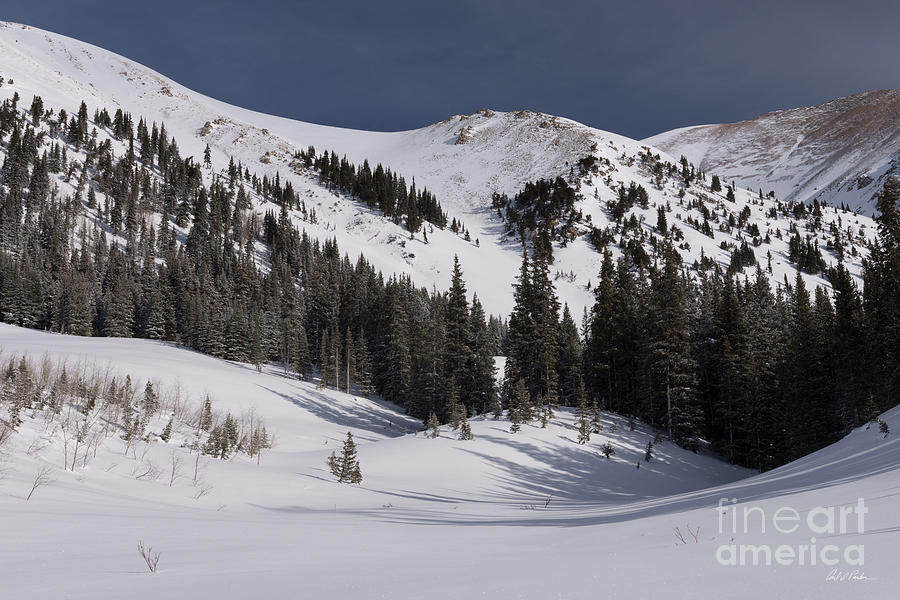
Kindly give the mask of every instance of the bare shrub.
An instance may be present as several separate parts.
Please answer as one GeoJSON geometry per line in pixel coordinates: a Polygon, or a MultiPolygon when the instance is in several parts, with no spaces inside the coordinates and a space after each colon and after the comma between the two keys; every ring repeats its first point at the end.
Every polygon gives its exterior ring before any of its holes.
{"type": "Polygon", "coordinates": [[[181,466],[183,462],[183,458],[180,454],[173,450],[170,454],[170,464],[171,468],[169,486],[172,487],[177,479],[181,477],[181,466]]]}
{"type": "MultiPolygon", "coordinates": [[[[677,540],[676,545],[687,545],[687,541],[684,534],[679,527],[675,527],[673,533],[677,540]]],[[[688,535],[693,539],[695,543],[699,543],[700,526],[697,527],[696,530],[692,530],[688,523],[687,528],[688,535]]]]}
{"type": "Polygon", "coordinates": [[[52,480],[50,476],[52,469],[48,466],[43,466],[38,472],[34,478],[32,487],[26,498],[26,502],[28,502],[36,490],[44,486],[51,484],[52,480]]]}
{"type": "Polygon", "coordinates": [[[200,480],[196,485],[198,489],[193,496],[193,499],[197,500],[211,493],[213,489],[213,486],[204,482],[205,481],[200,480]]]}
{"type": "Polygon", "coordinates": [[[146,479],[151,481],[155,481],[160,477],[161,473],[159,469],[149,460],[145,460],[141,465],[137,466],[133,469],[132,474],[136,479],[146,479]]]}
{"type": "Polygon", "coordinates": [[[152,547],[145,547],[141,541],[139,541],[138,548],[138,552],[145,562],[150,572],[153,573],[157,572],[158,565],[160,557],[160,552],[154,552],[152,547]]]}

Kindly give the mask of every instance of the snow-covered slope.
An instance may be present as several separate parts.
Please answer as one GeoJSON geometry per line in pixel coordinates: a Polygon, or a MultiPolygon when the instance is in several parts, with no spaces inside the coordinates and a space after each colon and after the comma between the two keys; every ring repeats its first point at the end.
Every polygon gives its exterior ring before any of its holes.
{"type": "MultiPolygon", "coordinates": [[[[677,176],[658,185],[645,160],[648,148],[643,143],[567,120],[529,111],[502,113],[484,109],[472,115],[458,115],[421,129],[390,133],[370,132],[328,127],[257,113],[198,94],[137,63],[97,47],[64,36],[13,23],[1,23],[0,28],[0,75],[8,81],[0,87],[0,100],[18,92],[26,107],[33,95],[40,95],[46,107],[76,112],[83,99],[92,115],[95,108],[121,109],[150,122],[164,123],[169,134],[175,137],[182,155],[200,157],[208,143],[215,170],[223,170],[232,156],[254,172],[289,179],[308,207],[316,209],[316,222],[304,221],[294,214],[297,225],[317,239],[336,237],[341,249],[354,257],[361,253],[386,273],[408,273],[419,286],[447,288],[453,254],[459,255],[470,293],[477,293],[489,314],[508,314],[512,306],[512,286],[521,258],[521,248],[490,205],[493,192],[515,194],[527,181],[564,175],[580,192],[575,209],[592,218],[589,225],[582,223],[574,240],[555,251],[556,283],[561,300],[570,304],[576,315],[592,303],[591,287],[602,258],[587,239],[590,226],[602,229],[612,223],[607,205],[632,181],[648,190],[650,206],[628,210],[639,222],[637,229],[649,252],[658,205],[670,207],[669,222],[685,231],[681,253],[689,266],[703,255],[727,265],[731,254],[721,244],[739,246],[747,231],[720,231],[714,222],[724,215],[724,194],[708,194],[708,182],[687,189],[683,199],[677,176]],[[469,232],[471,241],[448,230],[429,228],[426,239],[320,186],[316,175],[298,167],[293,154],[312,145],[319,151],[332,150],[358,164],[367,159],[373,164],[380,162],[435,193],[449,217],[461,220],[469,232]],[[702,220],[701,204],[712,214],[713,232],[708,237],[679,221],[702,220]],[[601,169],[582,177],[576,162],[593,155],[601,169]]],[[[767,253],[772,253],[773,280],[792,279],[794,267],[787,262],[787,238],[775,235],[790,228],[790,219],[769,219],[770,199],[755,200],[755,193],[737,189],[737,202],[727,208],[736,212],[749,207],[748,227],[753,224],[772,237],[752,249],[761,265],[767,265],[767,253]]],[[[824,213],[825,232],[819,241],[823,249],[828,241],[827,224],[841,218],[841,230],[850,225],[861,252],[845,260],[853,275],[859,276],[863,244],[873,230],[868,218],[829,210],[824,213]]],[[[663,151],[648,149],[663,162],[677,162],[663,151]]],[[[256,206],[259,211],[277,209],[270,203],[256,206]]],[[[810,276],[811,285],[827,281],[810,276]]]]}
{"type": "MultiPolygon", "coordinates": [[[[420,285],[444,288],[448,284],[452,255],[459,254],[471,289],[479,293],[489,313],[507,313],[511,305],[511,283],[517,271],[521,250],[500,244],[497,233],[501,228],[489,207],[492,192],[514,193],[527,181],[564,174],[577,159],[588,154],[598,132],[570,121],[526,111],[511,114],[483,111],[470,116],[458,116],[419,130],[391,133],[368,132],[328,127],[271,116],[232,106],[194,92],[141,65],[90,44],[23,25],[0,23],[0,76],[14,80],[0,87],[0,99],[17,92],[28,103],[33,95],[41,95],[45,105],[75,111],[83,99],[92,114],[95,107],[119,108],[151,121],[164,122],[169,134],[175,137],[183,155],[201,157],[206,143],[212,148],[214,164],[224,167],[231,156],[261,175],[290,177],[295,188],[318,213],[318,225],[303,224],[314,237],[336,236],[342,249],[353,256],[361,252],[387,273],[404,272],[412,274],[420,285]],[[320,150],[334,150],[358,164],[367,159],[373,164],[380,162],[435,192],[448,214],[465,222],[473,242],[467,242],[448,231],[429,232],[429,244],[409,239],[408,232],[322,189],[312,177],[295,172],[291,155],[312,145],[320,150]],[[465,128],[469,143],[456,144],[465,128]]],[[[578,286],[563,286],[562,296],[580,307],[589,302],[589,294],[578,286]]],[[[604,133],[604,140],[619,142],[626,138],[604,133]]]]}
{"type": "MultiPolygon", "coordinates": [[[[193,456],[187,447],[155,438],[128,454],[120,437],[112,435],[86,463],[69,472],[62,469],[63,435],[43,413],[31,414],[4,447],[0,491],[0,564],[5,571],[4,598],[80,598],[241,597],[266,591],[269,595],[341,598],[537,598],[656,597],[662,589],[669,598],[840,598],[850,594],[889,598],[899,569],[900,514],[896,511],[900,478],[896,433],[883,437],[877,427],[860,429],[833,446],[774,471],[748,478],[749,472],[660,442],[650,463],[643,461],[644,448],[654,435],[640,424],[632,432],[623,418],[604,413],[602,431],[586,446],[577,445],[573,414],[562,411],[543,429],[533,423],[512,435],[508,421],[471,419],[475,441],[460,441],[445,427],[437,440],[427,437],[388,405],[321,390],[270,371],[259,374],[251,368],[146,340],[74,338],[2,325],[0,343],[7,359],[27,351],[37,360],[68,361],[70,375],[91,364],[134,376],[138,386],[147,376],[169,393],[177,383],[189,402],[209,392],[217,409],[237,410],[254,406],[278,441],[258,465],[239,454],[229,462],[203,458],[199,484],[192,484],[193,456]],[[732,544],[809,545],[811,536],[838,546],[865,545],[864,581],[826,582],[831,566],[722,566],[717,559],[718,547],[732,544]],[[737,534],[715,510],[721,498],[737,498],[739,507],[759,507],[770,517],[781,507],[795,508],[804,520],[814,507],[855,506],[861,496],[868,510],[861,533],[853,514],[848,533],[813,534],[804,526],[792,534],[739,529],[737,534]],[[356,434],[364,480],[361,486],[336,484],[326,472],[324,459],[349,429],[356,434]],[[158,573],[148,574],[136,547],[140,540],[161,553],[158,573]],[[50,481],[26,501],[34,475],[48,466],[50,481]],[[181,476],[170,486],[168,471],[172,455],[184,457],[181,476]],[[598,450],[608,440],[617,452],[607,461],[598,450]],[[162,475],[141,477],[148,463],[158,465],[162,475]]],[[[900,430],[900,407],[882,416],[893,431],[900,430]]]]}
{"type": "Polygon", "coordinates": [[[772,190],[782,199],[810,202],[815,198],[836,205],[844,204],[871,214],[875,207],[872,198],[889,175],[900,173],[900,90],[872,90],[832,101],[822,105],[772,112],[754,119],[735,123],[687,127],[658,134],[643,141],[677,155],[684,154],[691,161],[711,173],[715,173],[746,188],[772,190]]]}

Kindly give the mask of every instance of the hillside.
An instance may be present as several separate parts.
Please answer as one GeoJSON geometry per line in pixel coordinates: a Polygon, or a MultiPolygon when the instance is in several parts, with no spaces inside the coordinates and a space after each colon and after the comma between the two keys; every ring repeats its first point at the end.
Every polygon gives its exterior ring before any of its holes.
{"type": "MultiPolygon", "coordinates": [[[[681,251],[688,266],[706,256],[725,268],[742,241],[750,242],[754,260],[765,268],[771,253],[773,280],[792,279],[795,268],[787,259],[787,240],[780,237],[794,225],[806,227],[805,219],[772,198],[757,198],[755,191],[736,190],[735,205],[724,204],[725,193],[709,193],[710,176],[685,188],[676,172],[653,173],[654,164],[678,166],[676,158],[638,142],[568,120],[529,111],[506,113],[483,110],[471,115],[458,115],[419,130],[391,133],[367,132],[320,126],[262,114],[229,105],[194,92],[141,65],[89,44],[19,24],[0,25],[0,64],[7,83],[0,87],[0,99],[18,92],[25,106],[38,94],[47,107],[75,113],[82,99],[90,109],[121,109],[149,123],[163,123],[185,156],[201,157],[208,143],[213,164],[206,176],[222,173],[232,158],[259,175],[290,181],[297,193],[317,213],[314,220],[293,214],[296,224],[316,240],[336,238],[342,251],[353,257],[361,253],[386,274],[407,273],[419,286],[447,288],[452,256],[456,253],[465,269],[470,293],[477,293],[489,314],[507,315],[512,305],[512,285],[521,259],[521,246],[491,206],[492,193],[515,195],[528,181],[563,176],[579,192],[572,214],[581,213],[565,244],[557,239],[554,268],[559,295],[577,314],[592,303],[592,291],[602,256],[588,239],[591,229],[610,230],[605,242],[615,254],[632,238],[651,255],[658,207],[665,206],[671,223],[681,229],[681,251]],[[294,157],[311,145],[319,151],[332,150],[354,162],[382,163],[416,184],[435,193],[449,219],[461,221],[469,237],[428,225],[427,239],[327,188],[294,157]],[[632,182],[648,192],[647,205],[630,207],[616,220],[609,207],[632,182]],[[590,157],[596,168],[587,172],[578,168],[579,161],[590,157]],[[694,231],[705,218],[713,224],[708,234],[694,231]],[[731,214],[740,227],[719,223],[731,214]],[[630,230],[625,226],[633,215],[637,223],[630,230]],[[746,218],[738,218],[745,207],[750,211],[746,218]],[[678,222],[691,220],[697,227],[678,222]]],[[[866,240],[871,237],[872,223],[868,218],[827,209],[813,238],[825,250],[825,263],[833,264],[836,257],[826,249],[833,241],[829,225],[854,228],[842,243],[859,249],[845,258],[849,271],[858,278],[866,240]]],[[[255,199],[256,211],[278,210],[268,198],[255,199]]],[[[824,279],[809,274],[807,283],[828,285],[824,279]]]]}
{"type": "Polygon", "coordinates": [[[683,154],[700,167],[750,189],[774,190],[781,199],[811,202],[815,199],[834,205],[845,205],[872,215],[875,208],[873,197],[887,178],[898,173],[898,154],[900,150],[900,90],[871,90],[816,106],[777,111],[741,122],[681,128],[647,138],[644,142],[675,154],[683,154]]]}
{"type": "MultiPolygon", "coordinates": [[[[320,389],[291,379],[151,341],[77,338],[3,326],[0,331],[4,362],[25,352],[60,369],[65,362],[70,378],[98,369],[107,376],[131,373],[138,388],[150,377],[170,403],[177,384],[183,401],[195,407],[207,392],[216,410],[255,409],[277,441],[258,464],[239,452],[226,462],[205,455],[200,462],[200,482],[192,483],[191,427],[179,422],[169,443],[156,437],[165,420],[151,420],[150,434],[131,454],[119,434],[108,437],[70,472],[62,468],[64,432],[55,426],[66,414],[37,409],[24,416],[23,426],[4,443],[0,525],[14,543],[2,545],[0,561],[17,574],[4,584],[11,597],[94,598],[127,590],[134,599],[174,596],[206,597],[266,593],[378,598],[449,597],[478,593],[517,598],[594,598],[601,588],[607,595],[652,595],[663,583],[672,598],[757,598],[761,594],[839,598],[851,584],[876,597],[888,595],[897,563],[897,438],[863,426],[835,445],[769,473],[757,475],[661,442],[651,462],[643,462],[644,447],[654,434],[639,422],[633,432],[624,418],[604,412],[601,429],[586,447],[576,444],[574,415],[564,409],[543,429],[535,422],[512,434],[507,420],[469,420],[476,439],[462,442],[446,425],[434,440],[390,406],[320,389]],[[868,509],[863,530],[821,537],[841,546],[864,544],[866,580],[841,584],[825,580],[832,567],[820,565],[779,568],[720,566],[715,555],[721,544],[809,544],[808,530],[782,535],[720,531],[715,508],[721,497],[733,497],[770,515],[781,506],[795,507],[804,518],[814,506],[854,506],[862,496],[868,509]],[[349,428],[356,435],[364,481],[359,487],[336,484],[326,472],[324,459],[349,428]],[[139,540],[160,552],[159,572],[149,575],[137,550],[139,540]],[[24,501],[40,468],[48,467],[48,481],[24,501]],[[183,458],[177,479],[170,485],[169,466],[173,456],[183,458]],[[608,440],[617,451],[608,461],[598,450],[608,440]],[[145,476],[149,464],[160,472],[145,476]]],[[[900,428],[900,413],[896,408],[882,416],[893,431],[900,428]]]]}

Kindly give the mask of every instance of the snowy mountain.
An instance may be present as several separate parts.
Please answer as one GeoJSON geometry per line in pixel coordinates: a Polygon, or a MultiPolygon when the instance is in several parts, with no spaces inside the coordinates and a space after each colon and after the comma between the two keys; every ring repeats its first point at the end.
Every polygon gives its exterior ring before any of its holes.
{"type": "MultiPolygon", "coordinates": [[[[477,111],[411,131],[381,133],[332,128],[253,112],[200,95],[137,63],[77,40],[8,22],[0,25],[0,314],[15,325],[0,323],[0,519],[3,598],[212,598],[260,595],[336,598],[790,598],[834,598],[891,595],[900,563],[898,428],[893,382],[896,276],[875,250],[864,297],[856,289],[875,229],[872,218],[836,206],[851,196],[799,196],[787,174],[835,145],[827,127],[799,131],[773,167],[753,163],[743,142],[761,152],[776,142],[748,134],[732,148],[773,184],[732,188],[728,168],[706,163],[705,128],[687,150],[627,138],[538,112],[477,111]],[[356,166],[382,164],[418,190],[434,192],[446,217],[417,226],[329,179],[343,155],[356,166]],[[553,249],[551,266],[535,251],[529,293],[507,329],[505,359],[500,334],[465,297],[476,292],[489,313],[509,316],[524,243],[553,249]],[[632,259],[606,271],[586,342],[575,322],[592,303],[604,252],[632,259]],[[345,485],[336,475],[338,460],[357,461],[363,481],[345,485]],[[494,363],[510,369],[502,406],[494,399],[494,363]],[[558,320],[548,279],[575,315],[558,320]],[[833,270],[834,304],[819,290],[840,258],[849,271],[833,270]],[[820,529],[820,519],[840,507],[841,529],[820,529]],[[783,534],[776,517],[796,510],[798,527],[783,534]],[[799,269],[807,284],[769,294],[799,269]],[[317,241],[336,239],[345,262],[330,244],[310,245],[293,227],[317,241]],[[394,273],[447,295],[419,293],[394,273]],[[768,550],[777,554],[775,568],[754,565],[768,550]],[[701,281],[695,287],[681,278],[681,264],[701,281]],[[464,271],[448,287],[455,254],[464,271]],[[734,277],[709,274],[716,266],[734,277]]],[[[892,124],[890,103],[885,97],[858,101],[859,110],[827,108],[853,143],[892,124]]],[[[872,144],[869,159],[885,167],[858,191],[870,194],[888,165],[872,144]]],[[[778,139],[790,120],[762,127],[778,139]]],[[[835,174],[850,163],[834,154],[835,174]]]]}
{"type": "MultiPolygon", "coordinates": [[[[82,99],[92,113],[97,108],[121,109],[148,122],[163,123],[185,156],[202,157],[207,144],[211,149],[212,173],[223,172],[231,158],[258,174],[287,180],[316,214],[314,221],[294,213],[296,224],[315,239],[336,238],[341,249],[352,257],[362,253],[384,273],[408,273],[419,286],[447,288],[452,255],[459,255],[470,291],[478,294],[489,313],[507,315],[512,305],[512,285],[522,256],[517,236],[490,205],[493,193],[515,195],[527,182],[563,176],[579,193],[571,214],[576,216],[567,241],[555,240],[556,284],[561,300],[569,303],[576,315],[592,303],[591,283],[595,282],[602,256],[589,238],[594,229],[616,255],[631,239],[652,255],[659,206],[665,207],[687,266],[705,257],[727,267],[738,248],[747,243],[755,261],[765,268],[771,262],[772,280],[792,279],[796,267],[789,262],[787,231],[802,220],[774,199],[738,189],[733,203],[725,201],[725,191],[711,192],[709,174],[686,187],[676,171],[652,172],[677,163],[676,158],[643,143],[564,119],[528,111],[505,113],[484,109],[472,115],[458,115],[421,129],[392,133],[368,132],[321,126],[253,112],[198,94],[137,63],[78,40],[15,23],[0,24],[0,74],[7,82],[0,87],[0,100],[18,93],[25,105],[37,94],[46,106],[75,114],[82,99]],[[296,155],[310,146],[344,155],[353,163],[381,163],[436,195],[448,217],[464,224],[460,233],[429,226],[426,239],[322,186],[316,175],[297,163],[296,155]],[[645,204],[628,206],[617,224],[609,208],[632,182],[648,192],[645,204]],[[590,170],[578,166],[583,159],[590,159],[590,170]],[[713,223],[702,233],[703,221],[713,223]],[[633,215],[634,227],[625,227],[633,215]]],[[[824,211],[813,240],[824,250],[826,264],[834,264],[832,223],[838,224],[842,243],[855,251],[845,257],[849,271],[858,278],[866,241],[873,230],[870,218],[830,209],[824,211]]],[[[256,198],[256,211],[277,210],[277,205],[264,198],[256,198]]],[[[808,283],[828,285],[820,275],[809,274],[808,283]]]]}
{"type": "MultiPolygon", "coordinates": [[[[116,596],[126,588],[131,598],[241,596],[267,590],[269,594],[352,598],[453,598],[481,594],[497,598],[595,598],[599,590],[611,597],[656,596],[662,587],[671,598],[847,597],[849,586],[859,586],[867,597],[890,597],[900,559],[896,551],[900,519],[895,507],[900,476],[896,433],[884,436],[876,426],[859,428],[837,444],[761,476],[663,441],[655,444],[653,460],[644,461],[645,447],[655,434],[645,426],[605,412],[589,444],[578,445],[574,413],[563,409],[543,428],[535,422],[512,435],[508,420],[470,419],[475,440],[463,441],[445,425],[436,440],[388,404],[357,398],[263,371],[148,340],[78,338],[0,325],[4,363],[25,353],[50,381],[65,368],[75,397],[81,377],[109,391],[110,380],[129,374],[136,389],[150,379],[161,396],[161,417],[174,406],[176,417],[168,440],[162,440],[166,418],[151,419],[146,438],[130,444],[119,435],[104,436],[103,420],[89,421],[80,446],[70,428],[82,418],[78,411],[29,409],[19,430],[1,444],[0,525],[9,543],[0,545],[0,563],[16,574],[3,584],[8,597],[81,599],[116,596]],[[228,461],[200,455],[190,445],[196,433],[189,422],[207,394],[215,410],[263,420],[275,443],[258,462],[237,451],[228,461]],[[808,547],[817,536],[818,548],[864,546],[863,581],[828,581],[834,567],[806,562],[777,567],[722,565],[719,548],[733,545],[808,547]],[[324,460],[350,430],[355,434],[364,481],[361,486],[338,485],[327,473],[324,460]],[[867,510],[860,530],[853,512],[845,533],[817,534],[805,524],[809,515],[826,507],[856,507],[861,497],[867,510]],[[804,519],[794,532],[760,531],[759,511],[770,517],[786,506],[804,519]],[[754,509],[751,527],[731,529],[731,512],[718,513],[722,498],[741,500],[729,510],[754,509]],[[137,550],[139,541],[161,554],[157,572],[151,576],[137,550]],[[600,452],[606,441],[616,450],[608,460],[600,452]]],[[[900,428],[900,413],[897,408],[881,416],[893,432],[900,428]]]]}
{"type": "Polygon", "coordinates": [[[749,120],[735,123],[697,126],[677,129],[647,138],[644,142],[675,154],[683,154],[704,170],[751,189],[773,190],[781,199],[811,202],[815,199],[834,205],[843,204],[871,215],[876,206],[872,198],[889,176],[900,171],[900,90],[871,90],[816,106],[777,111],[749,120]]]}

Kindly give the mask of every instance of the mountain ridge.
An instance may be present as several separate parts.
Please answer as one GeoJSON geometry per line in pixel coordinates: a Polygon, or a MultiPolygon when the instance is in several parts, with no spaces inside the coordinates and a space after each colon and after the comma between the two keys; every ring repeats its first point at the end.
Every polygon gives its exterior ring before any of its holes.
{"type": "Polygon", "coordinates": [[[900,89],[880,89],[865,91],[813,106],[773,111],[755,118],[731,123],[691,126],[660,133],[643,140],[675,154],[682,154],[703,168],[716,173],[745,187],[774,190],[781,199],[808,202],[815,201],[842,204],[873,214],[875,209],[874,196],[889,176],[900,173],[900,89]]]}

